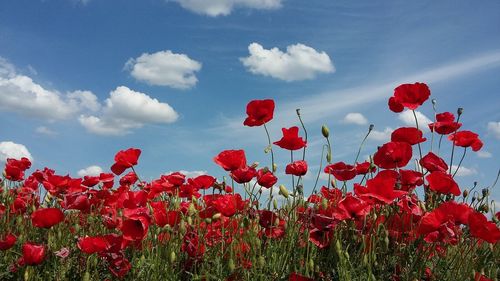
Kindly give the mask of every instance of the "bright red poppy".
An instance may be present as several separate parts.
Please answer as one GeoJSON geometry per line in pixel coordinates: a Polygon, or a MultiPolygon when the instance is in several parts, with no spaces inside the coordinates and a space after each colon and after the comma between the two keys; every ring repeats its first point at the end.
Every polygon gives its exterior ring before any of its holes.
{"type": "Polygon", "coordinates": [[[138,159],[141,153],[141,149],[132,148],[128,148],[130,149],[119,151],[115,156],[115,163],[112,165],[111,170],[114,174],[118,175],[122,174],[125,170],[134,166],[138,164],[138,159]]]}
{"type": "Polygon", "coordinates": [[[277,181],[278,179],[272,172],[267,169],[260,169],[257,173],[257,180],[258,184],[262,186],[262,187],[269,188],[273,186],[277,181]]]}
{"type": "Polygon", "coordinates": [[[414,127],[401,127],[392,132],[391,137],[391,141],[396,142],[406,142],[412,145],[413,145],[427,141],[425,140],[427,139],[423,137],[423,135],[422,131],[414,127]]]}
{"type": "Polygon", "coordinates": [[[500,240],[500,230],[497,226],[496,223],[488,221],[486,217],[482,213],[476,212],[471,212],[468,218],[470,233],[472,236],[483,240],[493,244],[500,240]]]}
{"type": "Polygon", "coordinates": [[[388,142],[378,149],[373,158],[374,164],[381,168],[387,169],[391,169],[399,167],[403,167],[407,165],[410,160],[412,156],[412,149],[411,145],[405,142],[388,142]]]}
{"type": "Polygon", "coordinates": [[[64,214],[60,209],[56,208],[42,208],[44,209],[39,209],[33,212],[31,216],[32,224],[33,226],[41,228],[50,228],[53,226],[58,224],[64,220],[64,214]]]}
{"type": "Polygon", "coordinates": [[[332,174],[337,180],[344,181],[350,180],[354,178],[357,174],[355,167],[355,166],[347,164],[343,162],[339,162],[332,164],[328,165],[324,168],[324,172],[330,174],[332,174]]]}
{"type": "Polygon", "coordinates": [[[451,175],[445,172],[440,171],[436,171],[426,176],[426,180],[427,180],[429,185],[429,189],[442,194],[452,194],[458,197],[461,193],[457,183],[454,180],[451,175]]]}
{"type": "Polygon", "coordinates": [[[313,281],[314,279],[306,277],[294,272],[292,272],[289,277],[288,281],[313,281]]]}
{"type": "Polygon", "coordinates": [[[15,244],[17,240],[17,237],[11,233],[8,233],[8,234],[2,237],[1,235],[0,238],[0,250],[4,251],[9,249],[13,247],[15,244]]]}
{"type": "Polygon", "coordinates": [[[454,143],[454,145],[462,147],[471,147],[473,151],[478,151],[482,148],[483,144],[483,142],[478,138],[478,134],[474,133],[470,131],[460,131],[455,133],[448,136],[448,139],[454,143]]]}
{"type": "Polygon", "coordinates": [[[425,83],[420,83],[418,82],[413,84],[403,84],[395,88],[394,95],[395,101],[405,107],[411,110],[415,110],[421,105],[428,99],[430,95],[430,91],[428,87],[425,83]]]}
{"type": "Polygon", "coordinates": [[[92,237],[83,237],[78,239],[77,245],[79,249],[83,252],[87,254],[99,253],[104,251],[108,248],[108,244],[106,238],[102,236],[94,236],[92,237]]]}
{"type": "Polygon", "coordinates": [[[222,167],[224,170],[228,171],[232,171],[237,169],[246,167],[246,159],[244,150],[225,150],[221,152],[213,159],[215,163],[222,167]]]}
{"type": "Polygon", "coordinates": [[[274,144],[279,146],[284,149],[291,150],[297,150],[306,147],[306,142],[302,139],[303,138],[298,136],[299,129],[296,125],[288,129],[286,128],[282,128],[283,136],[279,141],[274,142],[274,144]]]}
{"type": "Polygon", "coordinates": [[[42,263],[45,257],[45,248],[43,245],[39,245],[27,242],[22,247],[22,255],[23,253],[22,259],[26,265],[38,265],[42,263]]]}
{"type": "Polygon", "coordinates": [[[14,159],[10,158],[7,159],[5,167],[5,178],[12,181],[19,181],[23,180],[24,176],[24,172],[31,167],[31,163],[29,159],[25,157],[24,157],[19,160],[14,159]]]}
{"type": "Polygon", "coordinates": [[[448,170],[448,166],[444,160],[443,159],[432,152],[430,152],[422,158],[419,162],[421,166],[428,170],[430,172],[438,171],[445,172],[448,170]]]}
{"type": "Polygon", "coordinates": [[[273,119],[273,115],[275,107],[274,101],[270,99],[266,99],[264,100],[255,100],[251,101],[247,104],[246,111],[248,117],[244,120],[244,125],[252,127],[255,126],[260,126],[268,122],[273,119]]]}
{"type": "Polygon", "coordinates": [[[390,110],[396,113],[399,113],[403,111],[404,110],[404,106],[400,103],[398,102],[394,96],[391,96],[388,101],[388,105],[390,110]]]}
{"type": "Polygon", "coordinates": [[[455,122],[455,117],[452,113],[448,112],[442,112],[444,113],[437,114],[436,117],[436,122],[428,124],[429,127],[432,133],[434,131],[437,133],[442,135],[446,135],[452,133],[456,131],[460,128],[462,124],[458,122],[455,122]]]}
{"type": "Polygon", "coordinates": [[[254,167],[246,166],[245,167],[236,169],[232,171],[231,171],[230,175],[233,180],[238,183],[241,184],[249,182],[257,175],[257,172],[254,167]]]}
{"type": "Polygon", "coordinates": [[[286,174],[289,174],[297,176],[302,176],[306,174],[308,170],[308,166],[306,161],[302,160],[298,160],[291,163],[286,166],[285,171],[286,174]]]}

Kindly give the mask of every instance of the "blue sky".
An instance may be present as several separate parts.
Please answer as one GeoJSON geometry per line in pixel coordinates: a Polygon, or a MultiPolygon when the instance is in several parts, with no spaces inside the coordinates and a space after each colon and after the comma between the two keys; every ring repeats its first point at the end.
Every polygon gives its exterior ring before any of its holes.
{"type": "MultiPolygon", "coordinates": [[[[96,165],[108,171],[116,151],[130,147],[140,147],[143,152],[138,170],[145,178],[151,179],[169,171],[204,171],[219,176],[223,175],[211,158],[224,149],[246,149],[248,161],[270,162],[263,152],[267,141],[263,129],[242,127],[247,101],[272,97],[276,102],[275,119],[269,124],[273,141],[281,137],[280,128],[298,125],[294,110],[300,107],[309,132],[309,150],[307,159],[314,173],[319,163],[322,141],[320,131],[322,123],[331,128],[334,145],[334,161],[353,162],[358,146],[370,123],[374,123],[376,131],[361,154],[366,157],[385,141],[391,130],[405,125],[405,118],[389,111],[386,106],[387,99],[400,83],[427,82],[438,105],[438,111],[456,111],[456,107],[464,107],[463,128],[478,132],[485,145],[481,154],[468,154],[459,180],[463,188],[477,181],[483,186],[491,184],[499,167],[500,113],[499,109],[500,85],[500,1],[419,1],[415,2],[387,1],[375,4],[371,1],[275,0],[151,0],[145,1],[9,0],[0,2],[0,137],[2,158],[19,152],[22,144],[34,161],[34,168],[53,167],[58,173],[76,176],[79,170],[96,165]]],[[[275,148],[281,172],[289,159],[289,153],[275,148]]],[[[432,109],[429,102],[418,111],[432,120],[432,109]]],[[[493,192],[494,197],[500,198],[498,186],[493,192]]],[[[306,191],[312,180],[311,175],[306,181],[306,191]]],[[[447,141],[442,150],[450,150],[447,141]]]]}

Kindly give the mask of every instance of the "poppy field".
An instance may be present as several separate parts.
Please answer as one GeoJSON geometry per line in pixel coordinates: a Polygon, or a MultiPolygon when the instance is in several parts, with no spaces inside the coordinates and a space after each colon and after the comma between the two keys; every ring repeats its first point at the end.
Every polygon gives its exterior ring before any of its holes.
{"type": "Polygon", "coordinates": [[[269,158],[268,163],[256,163],[241,149],[222,151],[212,159],[227,175],[221,178],[205,175],[189,178],[179,172],[163,175],[151,181],[143,181],[133,168],[140,164],[141,148],[128,148],[118,152],[109,171],[96,176],[73,178],[48,168],[32,171],[29,158],[7,159],[0,184],[0,280],[308,280],[497,280],[500,276],[500,212],[495,212],[490,193],[497,180],[489,186],[458,186],[455,176],[467,152],[475,153],[484,146],[479,135],[461,127],[462,110],[438,112],[428,86],[419,82],[397,86],[388,101],[389,114],[413,110],[415,127],[401,127],[393,131],[389,142],[380,144],[367,160],[360,157],[363,145],[374,126],[370,126],[354,161],[338,159],[332,151],[340,151],[343,147],[334,147],[328,126],[307,131],[297,109],[298,125],[282,129],[282,139],[271,140],[266,124],[273,121],[275,104],[271,99],[250,101],[246,108],[247,116],[242,125],[262,128],[263,145],[269,158]],[[322,135],[324,143],[319,169],[310,170],[306,157],[308,134],[322,135]],[[433,107],[435,113],[429,136],[425,137],[414,111],[422,105],[433,107]],[[295,157],[284,167],[277,166],[274,152],[279,149],[295,152],[295,157]],[[315,186],[303,186],[305,174],[314,175],[315,186]],[[287,185],[276,175],[285,172],[287,185]]]}

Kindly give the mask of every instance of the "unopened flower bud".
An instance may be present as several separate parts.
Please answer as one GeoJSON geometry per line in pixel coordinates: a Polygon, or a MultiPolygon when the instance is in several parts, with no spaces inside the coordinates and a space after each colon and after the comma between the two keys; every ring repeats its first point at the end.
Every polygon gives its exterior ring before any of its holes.
{"type": "Polygon", "coordinates": [[[329,128],[325,125],[323,125],[321,129],[322,135],[326,138],[330,137],[329,136],[329,128]]]}
{"type": "Polygon", "coordinates": [[[189,207],[188,208],[188,213],[190,216],[196,213],[196,209],[193,203],[190,203],[189,207]]]}
{"type": "Polygon", "coordinates": [[[264,267],[265,265],[265,260],[264,256],[259,256],[258,259],[258,263],[259,267],[264,267]]]}
{"type": "Polygon", "coordinates": [[[467,189],[464,189],[463,193],[462,194],[462,195],[465,199],[467,197],[469,193],[467,189]]]}
{"type": "Polygon", "coordinates": [[[250,167],[255,168],[257,168],[258,167],[260,163],[258,162],[253,162],[250,167]]]}
{"type": "Polygon", "coordinates": [[[459,107],[457,110],[457,114],[460,116],[463,112],[463,108],[459,107]]]}
{"type": "Polygon", "coordinates": [[[235,264],[233,259],[231,257],[228,262],[228,270],[229,268],[230,272],[233,272],[235,269],[235,264]]]}
{"type": "Polygon", "coordinates": [[[193,222],[192,217],[188,217],[187,220],[188,225],[192,226],[193,224],[193,222]]]}
{"type": "Polygon", "coordinates": [[[83,276],[82,281],[90,281],[90,273],[87,271],[86,271],[83,276]]]}
{"type": "Polygon", "coordinates": [[[327,199],[323,198],[321,202],[321,205],[322,209],[326,210],[328,207],[328,203],[327,199]]]}
{"type": "Polygon", "coordinates": [[[336,240],[335,247],[337,254],[340,255],[341,253],[341,245],[339,240],[336,240]]]}
{"type": "Polygon", "coordinates": [[[485,189],[482,189],[482,193],[483,197],[485,197],[489,196],[489,190],[487,188],[483,188],[485,189]]]}
{"type": "Polygon", "coordinates": [[[277,164],[273,163],[272,171],[274,174],[277,170],[277,164]]]}
{"type": "Polygon", "coordinates": [[[212,216],[212,220],[216,220],[220,219],[222,215],[220,214],[222,213],[217,213],[212,216]]]}
{"type": "Polygon", "coordinates": [[[273,205],[274,209],[278,209],[278,203],[276,199],[273,199],[273,205]]]}
{"type": "Polygon", "coordinates": [[[433,105],[436,105],[437,101],[436,99],[432,99],[431,102],[433,105]]]}
{"type": "Polygon", "coordinates": [[[281,185],[279,186],[280,194],[283,196],[288,199],[289,195],[289,193],[285,186],[283,185],[281,185]]]}
{"type": "Polygon", "coordinates": [[[209,224],[212,222],[212,219],[210,218],[206,218],[205,221],[208,225],[209,224]]]}
{"type": "Polygon", "coordinates": [[[176,260],[176,255],[175,251],[171,251],[169,259],[170,259],[170,263],[174,263],[176,260]]]}
{"type": "Polygon", "coordinates": [[[311,259],[309,259],[309,264],[308,264],[310,268],[311,271],[314,271],[314,261],[311,257],[311,259]]]}
{"type": "Polygon", "coordinates": [[[370,124],[369,129],[369,131],[372,131],[374,128],[374,124],[370,124]]]}

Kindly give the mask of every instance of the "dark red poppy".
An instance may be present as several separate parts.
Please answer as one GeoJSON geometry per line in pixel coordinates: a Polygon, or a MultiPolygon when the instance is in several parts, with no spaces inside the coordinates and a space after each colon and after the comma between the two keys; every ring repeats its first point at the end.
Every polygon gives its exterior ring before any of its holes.
{"type": "Polygon", "coordinates": [[[482,214],[478,212],[471,212],[468,218],[470,233],[472,236],[483,240],[493,244],[500,240],[500,230],[494,222],[488,221],[486,217],[482,214]]]}
{"type": "Polygon", "coordinates": [[[399,113],[403,111],[404,110],[404,106],[400,103],[398,102],[394,96],[391,96],[388,101],[388,105],[390,110],[396,113],[399,113]]]}
{"type": "Polygon", "coordinates": [[[442,242],[453,242],[457,240],[457,235],[460,230],[456,227],[462,224],[468,224],[469,214],[474,211],[470,206],[452,201],[446,201],[430,212],[425,214],[422,218],[419,226],[417,230],[417,233],[424,236],[425,241],[429,242],[433,242],[437,241],[442,242]]]}
{"type": "Polygon", "coordinates": [[[478,138],[478,134],[474,133],[470,131],[460,131],[455,133],[448,136],[448,139],[454,143],[454,145],[462,147],[471,147],[473,151],[478,151],[482,148],[483,144],[483,142],[478,138]]]}
{"type": "Polygon", "coordinates": [[[190,184],[194,185],[197,189],[208,189],[212,187],[216,181],[217,180],[213,177],[209,175],[201,175],[199,176],[195,177],[197,178],[190,179],[190,184]]]}
{"type": "Polygon", "coordinates": [[[400,179],[399,177],[400,183],[400,189],[406,191],[410,191],[423,184],[423,174],[419,172],[412,170],[407,170],[401,169],[400,171],[399,169],[400,179]]]}
{"type": "Polygon", "coordinates": [[[132,171],[127,174],[121,177],[119,181],[120,185],[123,186],[130,186],[136,183],[138,179],[138,177],[135,173],[135,172],[132,171]]]}
{"type": "Polygon", "coordinates": [[[377,199],[380,203],[381,202],[388,204],[392,203],[395,199],[399,198],[407,193],[406,191],[398,190],[396,188],[396,177],[392,176],[392,173],[379,173],[372,179],[367,180],[366,188],[361,195],[364,199],[365,197],[377,199]]]}
{"type": "Polygon", "coordinates": [[[267,210],[263,210],[259,212],[259,223],[264,229],[264,234],[269,238],[282,238],[285,233],[285,223],[284,219],[280,218],[277,214],[271,211],[267,210]]]}
{"type": "Polygon", "coordinates": [[[267,169],[260,169],[257,173],[257,180],[258,184],[262,186],[262,187],[269,188],[273,186],[277,181],[278,179],[272,172],[267,169]]]}
{"type": "Polygon", "coordinates": [[[62,207],[67,210],[79,210],[83,212],[88,212],[90,209],[90,204],[91,204],[88,198],[88,193],[72,193],[70,194],[66,194],[64,197],[64,201],[60,203],[62,207]]]}
{"type": "Polygon", "coordinates": [[[225,150],[221,152],[213,159],[215,163],[222,167],[224,170],[228,171],[232,171],[237,169],[246,167],[246,159],[244,150],[225,150]]]}
{"type": "Polygon", "coordinates": [[[126,259],[122,253],[109,253],[105,255],[105,258],[108,264],[108,268],[115,277],[121,278],[125,276],[131,268],[131,266],[130,262],[126,259]]]}
{"type": "Polygon", "coordinates": [[[288,129],[284,128],[282,128],[283,136],[279,141],[274,142],[274,144],[279,146],[284,149],[291,150],[297,150],[306,147],[306,142],[302,139],[303,138],[298,136],[299,128],[295,126],[288,129]]]}
{"type": "Polygon", "coordinates": [[[315,228],[309,231],[309,241],[311,242],[318,247],[318,248],[323,249],[329,246],[331,243],[333,236],[333,230],[330,229],[326,230],[322,230],[315,228]]]}
{"type": "Polygon", "coordinates": [[[115,156],[115,163],[112,165],[111,170],[114,174],[118,175],[122,174],[125,170],[134,166],[138,164],[138,159],[141,153],[141,149],[132,148],[128,148],[130,149],[119,151],[115,156]]]}
{"type": "Polygon", "coordinates": [[[427,180],[429,185],[429,189],[442,194],[452,194],[456,196],[460,196],[461,192],[457,184],[452,177],[452,176],[444,172],[436,171],[426,176],[426,180],[427,180]]]}
{"type": "Polygon", "coordinates": [[[391,141],[396,142],[406,142],[412,145],[413,145],[427,141],[425,140],[427,139],[423,137],[423,135],[422,131],[414,127],[401,127],[392,132],[391,137],[391,141]]]}
{"type": "Polygon", "coordinates": [[[421,105],[428,99],[430,95],[430,91],[428,87],[425,83],[420,83],[418,82],[413,84],[403,84],[395,88],[394,95],[395,101],[405,107],[411,110],[415,110],[421,105]]]}
{"type": "Polygon", "coordinates": [[[302,160],[298,160],[291,163],[286,166],[285,171],[286,174],[289,174],[297,176],[302,176],[306,174],[308,170],[308,166],[306,161],[302,160]]]}
{"type": "Polygon", "coordinates": [[[292,272],[289,277],[288,281],[314,281],[314,279],[306,277],[294,272],[292,272]]]}
{"type": "Polygon", "coordinates": [[[14,246],[17,240],[17,237],[11,233],[8,233],[8,234],[2,237],[1,235],[0,238],[0,250],[4,251],[9,249],[14,246]]]}
{"type": "Polygon", "coordinates": [[[12,181],[20,181],[24,179],[24,172],[31,167],[31,163],[29,159],[25,157],[23,157],[19,160],[18,160],[10,158],[7,159],[5,167],[5,178],[12,181]]]}
{"type": "Polygon", "coordinates": [[[264,100],[255,100],[251,101],[247,104],[246,111],[248,117],[244,120],[244,125],[252,127],[255,126],[260,126],[272,120],[275,107],[274,101],[270,99],[266,99],[264,100]]]}
{"type": "Polygon", "coordinates": [[[96,185],[100,182],[99,176],[84,176],[82,183],[82,185],[89,187],[92,187],[96,185]]]}
{"type": "Polygon", "coordinates": [[[230,175],[233,180],[238,183],[241,184],[249,182],[257,175],[257,172],[254,167],[246,166],[245,167],[236,169],[232,171],[231,171],[230,175]]]}
{"type": "Polygon", "coordinates": [[[149,227],[150,222],[149,211],[147,207],[141,207],[133,209],[124,209],[124,215],[125,219],[124,219],[120,228],[123,235],[123,239],[130,241],[139,241],[144,239],[147,235],[149,227]]]}
{"type": "Polygon", "coordinates": [[[388,142],[378,149],[373,158],[374,164],[381,168],[387,169],[391,169],[399,167],[403,167],[407,165],[410,160],[412,156],[412,149],[411,145],[405,142],[388,142]]]}
{"type": "Polygon", "coordinates": [[[332,164],[328,165],[324,168],[324,172],[330,174],[332,174],[337,180],[344,181],[350,180],[354,178],[357,174],[355,167],[352,165],[346,164],[343,162],[339,162],[332,164]]]}
{"type": "Polygon", "coordinates": [[[338,207],[335,213],[334,212],[334,217],[340,220],[351,219],[363,218],[365,216],[370,212],[371,208],[371,204],[364,200],[357,197],[352,196],[352,194],[348,194],[346,197],[339,202],[338,207]]]}
{"type": "Polygon", "coordinates": [[[355,167],[357,175],[362,175],[366,174],[370,172],[374,172],[376,171],[376,167],[369,162],[367,161],[360,163],[356,163],[355,167]]]}
{"type": "Polygon", "coordinates": [[[183,242],[181,247],[181,251],[186,252],[190,257],[195,258],[200,258],[204,255],[205,251],[206,248],[204,243],[199,240],[199,236],[196,232],[191,230],[191,231],[186,232],[185,236],[184,234],[183,242]]]}
{"type": "Polygon", "coordinates": [[[42,208],[44,209],[39,209],[33,212],[31,216],[32,224],[33,226],[41,228],[49,228],[59,223],[64,220],[64,215],[62,211],[60,209],[56,208],[42,208]]]}
{"type": "Polygon", "coordinates": [[[474,281],[493,281],[492,279],[488,278],[484,275],[479,272],[476,272],[474,277],[474,281]]]}
{"type": "Polygon", "coordinates": [[[33,244],[28,242],[22,246],[22,255],[23,253],[22,259],[25,265],[38,265],[42,263],[45,257],[45,247],[42,245],[33,244]]]}
{"type": "Polygon", "coordinates": [[[102,236],[96,236],[92,237],[83,237],[78,239],[77,245],[80,250],[85,253],[88,254],[98,253],[107,250],[108,246],[107,240],[102,236]]]}
{"type": "Polygon", "coordinates": [[[231,217],[232,216],[237,212],[238,208],[242,203],[242,199],[240,195],[236,193],[237,194],[230,194],[222,195],[216,199],[213,203],[214,206],[217,210],[219,212],[223,215],[227,217],[231,217]]]}
{"type": "Polygon", "coordinates": [[[430,172],[438,171],[445,172],[448,170],[448,166],[444,160],[432,152],[430,152],[426,155],[419,161],[420,165],[430,172]]]}
{"type": "Polygon", "coordinates": [[[437,133],[442,135],[446,135],[452,133],[456,131],[460,128],[462,124],[457,122],[455,122],[455,117],[452,113],[448,112],[442,112],[444,113],[437,114],[436,117],[436,122],[428,124],[429,127],[432,133],[434,131],[437,133]]]}
{"type": "Polygon", "coordinates": [[[102,188],[105,189],[110,189],[113,187],[114,183],[114,175],[111,173],[102,173],[99,175],[99,179],[102,184],[102,188]]]}

